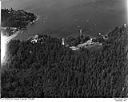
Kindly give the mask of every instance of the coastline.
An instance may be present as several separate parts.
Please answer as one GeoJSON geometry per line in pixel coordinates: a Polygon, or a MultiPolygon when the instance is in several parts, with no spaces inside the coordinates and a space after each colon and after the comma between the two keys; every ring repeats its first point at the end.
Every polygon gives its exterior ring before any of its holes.
{"type": "Polygon", "coordinates": [[[30,21],[26,27],[26,29],[24,28],[20,28],[20,29],[17,27],[10,27],[10,29],[11,29],[13,33],[11,34],[8,33],[7,30],[8,27],[1,27],[1,32],[3,29],[3,33],[6,32],[4,33],[6,34],[2,34],[8,38],[8,40],[11,39],[15,38],[15,37],[19,35],[17,34],[21,34],[24,30],[28,29],[29,24],[31,26],[33,24],[34,24],[39,20],[40,16],[39,15],[35,15],[36,17],[36,19],[31,22],[30,21]],[[7,37],[7,35],[8,35],[8,36],[7,37]],[[10,36],[9,37],[9,35],[10,35],[10,36]]]}
{"type": "MultiPolygon", "coordinates": [[[[39,15],[35,15],[36,17],[36,19],[31,22],[30,21],[26,27],[26,29],[22,28],[17,30],[20,31],[22,34],[23,31],[28,29],[28,26],[30,26],[36,23],[40,18],[40,16],[39,15]]],[[[17,33],[17,35],[15,37],[19,35],[17,33]]]]}
{"type": "Polygon", "coordinates": [[[2,31],[1,32],[1,55],[2,53],[1,60],[1,66],[5,65],[6,63],[7,57],[6,52],[7,54],[6,50],[7,52],[7,47],[8,43],[12,40],[21,32],[23,31],[16,31],[13,35],[9,36],[4,35],[2,31]]]}
{"type": "Polygon", "coordinates": [[[20,31],[17,31],[12,35],[8,37],[7,38],[7,43],[8,43],[15,38],[18,34],[22,33],[22,30],[18,30],[20,31]]]}
{"type": "Polygon", "coordinates": [[[31,24],[33,24],[39,20],[40,16],[39,15],[35,15],[36,17],[37,18],[28,24],[28,25],[31,24]]]}

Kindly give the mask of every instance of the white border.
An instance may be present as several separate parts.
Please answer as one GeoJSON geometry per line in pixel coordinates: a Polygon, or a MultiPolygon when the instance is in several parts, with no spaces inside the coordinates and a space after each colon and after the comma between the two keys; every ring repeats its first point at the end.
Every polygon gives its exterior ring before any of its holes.
{"type": "MultiPolygon", "coordinates": [[[[29,98],[31,99],[27,98],[15,98],[17,99],[13,98],[2,98],[4,99],[0,99],[1,101],[2,102],[18,102],[16,101],[21,102],[25,101],[29,102],[33,102],[31,101],[38,102],[43,102],[41,101],[46,102],[128,102],[128,98],[116,98],[118,99],[114,98],[41,98],[43,99],[39,98],[29,98]]],[[[126,0],[126,7],[127,11],[126,9],[127,17],[127,24],[128,22],[128,0],[126,0]]],[[[1,23],[1,0],[0,2],[0,25],[1,23]]]]}
{"type": "Polygon", "coordinates": [[[128,0],[126,0],[126,10],[127,18],[126,16],[127,20],[127,25],[128,23],[128,0]]]}
{"type": "Polygon", "coordinates": [[[17,99],[13,98],[9,98],[11,99],[8,98],[6,99],[1,99],[1,102],[25,102],[23,101],[30,102],[128,102],[128,99],[124,98],[126,99],[122,98],[34,98],[36,99],[32,98],[34,99],[29,98],[31,99],[25,98],[15,98],[17,99]]]}

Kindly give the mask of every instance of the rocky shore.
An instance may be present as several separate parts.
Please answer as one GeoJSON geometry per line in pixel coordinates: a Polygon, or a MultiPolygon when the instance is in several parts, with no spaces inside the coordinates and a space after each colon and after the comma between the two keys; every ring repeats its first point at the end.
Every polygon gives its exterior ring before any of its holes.
{"type": "Polygon", "coordinates": [[[16,32],[17,31],[27,29],[27,26],[30,24],[32,24],[36,22],[36,21],[40,18],[32,13],[28,12],[27,12],[23,10],[19,10],[7,9],[2,9],[1,12],[1,16],[2,14],[1,19],[2,23],[1,24],[2,27],[1,28],[3,31],[5,35],[10,36],[16,32]]]}

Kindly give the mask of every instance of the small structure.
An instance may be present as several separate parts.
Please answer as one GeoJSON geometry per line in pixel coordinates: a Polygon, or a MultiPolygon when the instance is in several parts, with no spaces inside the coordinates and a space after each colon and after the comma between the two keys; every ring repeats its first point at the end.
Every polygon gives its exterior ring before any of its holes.
{"type": "Polygon", "coordinates": [[[103,38],[105,40],[109,39],[108,38],[108,35],[104,35],[103,38]]]}
{"type": "Polygon", "coordinates": [[[109,39],[108,38],[108,35],[102,35],[100,32],[99,35],[100,36],[105,40],[109,39]]]}
{"type": "Polygon", "coordinates": [[[91,39],[86,42],[81,44],[76,45],[78,46],[74,46],[68,47],[73,50],[78,50],[82,48],[89,48],[99,45],[97,46],[102,46],[102,43],[97,42],[93,42],[93,38],[89,38],[91,39]]]}
{"type": "Polygon", "coordinates": [[[66,39],[62,38],[62,43],[63,47],[65,44],[65,40],[66,39]]]}
{"type": "Polygon", "coordinates": [[[82,48],[82,47],[86,47],[90,45],[94,44],[94,42],[92,42],[92,37],[91,39],[84,43],[77,45],[77,47],[82,48]]]}
{"type": "Polygon", "coordinates": [[[80,29],[80,38],[82,35],[82,29],[80,29]]]}
{"type": "Polygon", "coordinates": [[[75,50],[79,50],[79,47],[73,46],[72,46],[68,48],[71,48],[69,49],[75,50]]]}
{"type": "Polygon", "coordinates": [[[81,28],[79,32],[80,34],[80,38],[82,44],[83,35],[83,32],[81,28]]]}
{"type": "Polygon", "coordinates": [[[101,33],[98,34],[101,35],[101,33]]]}
{"type": "Polygon", "coordinates": [[[125,29],[127,26],[127,24],[124,24],[125,29]]]}
{"type": "Polygon", "coordinates": [[[38,35],[35,35],[31,41],[33,43],[37,43],[38,41],[38,35]]]}

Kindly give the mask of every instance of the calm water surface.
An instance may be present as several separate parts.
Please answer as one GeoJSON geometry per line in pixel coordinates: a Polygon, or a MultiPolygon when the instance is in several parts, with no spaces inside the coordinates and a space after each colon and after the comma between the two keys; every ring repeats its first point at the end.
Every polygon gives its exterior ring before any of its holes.
{"type": "Polygon", "coordinates": [[[65,37],[71,35],[75,36],[76,35],[78,34],[78,29],[81,27],[84,31],[85,32],[89,34],[94,35],[99,32],[107,33],[109,31],[115,27],[120,25],[126,23],[126,13],[125,0],[2,0],[2,8],[7,8],[22,9],[33,12],[37,15],[39,16],[39,20],[34,24],[33,25],[29,25],[27,30],[23,31],[23,33],[18,35],[16,38],[21,40],[25,40],[32,36],[32,35],[39,34],[48,34],[59,37],[65,37]]]}

